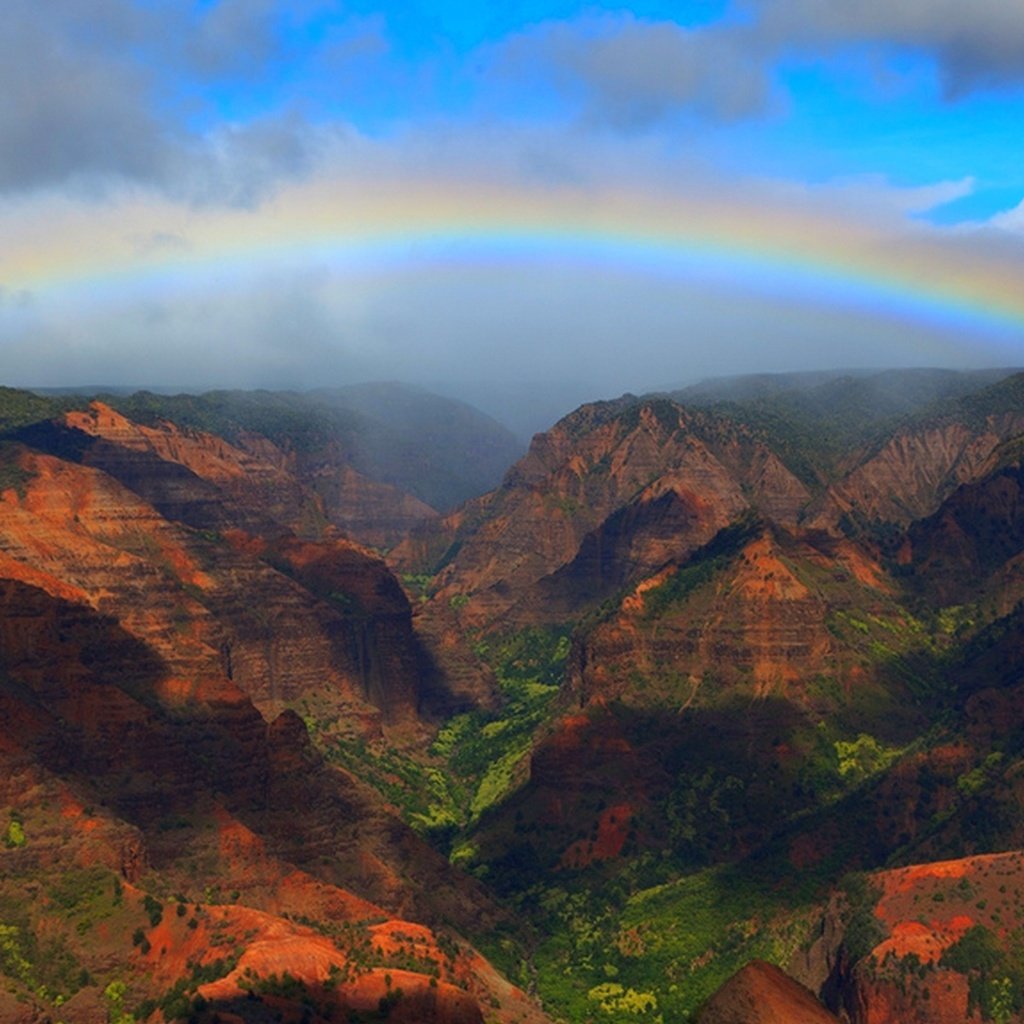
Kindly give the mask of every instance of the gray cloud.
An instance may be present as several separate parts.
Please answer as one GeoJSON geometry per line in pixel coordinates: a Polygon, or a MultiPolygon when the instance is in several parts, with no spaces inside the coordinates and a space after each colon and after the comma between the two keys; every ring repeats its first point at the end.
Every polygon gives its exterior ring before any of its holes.
{"type": "Polygon", "coordinates": [[[647,24],[629,19],[617,33],[582,46],[576,41],[567,41],[561,48],[561,59],[574,69],[591,94],[591,107],[616,125],[634,127],[660,120],[684,106],[718,119],[732,120],[763,111],[767,98],[767,84],[763,71],[733,36],[713,30],[689,31],[667,22],[647,24]]]}
{"type": "Polygon", "coordinates": [[[132,235],[129,240],[137,256],[146,257],[162,253],[180,253],[189,251],[191,247],[190,243],[182,236],[173,232],[163,231],[154,231],[143,234],[132,235]]]}
{"type": "Polygon", "coordinates": [[[0,350],[10,383],[55,385],[93,382],[190,387],[238,386],[299,387],[392,377],[423,384],[444,380],[468,399],[482,400],[481,382],[517,384],[533,379],[575,387],[579,399],[666,387],[709,374],[843,365],[994,364],[1015,358],[977,337],[962,338],[954,328],[884,316],[857,306],[826,308],[800,297],[737,288],[731,281],[633,273],[627,268],[597,269],[544,262],[421,271],[417,268],[345,280],[324,270],[266,271],[239,282],[176,294],[155,293],[88,309],[43,303],[30,310],[0,309],[0,350]]]}
{"type": "Polygon", "coordinates": [[[194,389],[222,386],[275,387],[315,386],[319,382],[342,382],[367,375],[363,363],[347,355],[342,333],[325,298],[329,282],[315,272],[280,273],[246,282],[244,286],[211,288],[203,292],[137,297],[112,307],[68,308],[42,302],[26,309],[0,301],[0,361],[5,369],[4,383],[24,386],[60,384],[156,385],[194,389]]]}
{"type": "Polygon", "coordinates": [[[25,309],[29,307],[33,301],[33,296],[31,291],[27,289],[10,289],[0,284],[0,308],[6,307],[18,309],[25,309]]]}
{"type": "Polygon", "coordinates": [[[759,35],[775,47],[791,45],[817,49],[823,44],[872,43],[932,53],[939,64],[948,94],[953,97],[976,87],[1024,83],[1024,5],[1016,0],[861,0],[846,3],[833,0],[756,0],[752,6],[760,15],[759,35]]]}
{"type": "Polygon", "coordinates": [[[307,124],[294,110],[241,124],[219,126],[195,144],[180,179],[169,187],[169,191],[194,203],[223,203],[236,206],[253,206],[284,181],[301,177],[311,169],[325,145],[344,137],[341,127],[317,131],[307,124]]]}
{"type": "Polygon", "coordinates": [[[668,21],[646,22],[628,14],[544,24],[514,37],[500,47],[496,68],[505,75],[546,77],[571,100],[581,103],[589,120],[619,128],[642,128],[690,110],[720,120],[735,120],[764,111],[769,97],[769,86],[760,55],[734,29],[713,27],[691,30],[668,21]]]}
{"type": "Polygon", "coordinates": [[[136,5],[127,0],[93,0],[86,6],[71,0],[10,0],[4,6],[0,48],[0,193],[69,187],[96,192],[126,182],[159,189],[176,198],[201,203],[252,204],[282,180],[303,174],[309,168],[319,135],[293,110],[270,110],[261,117],[232,124],[213,119],[211,128],[196,131],[188,121],[202,110],[202,85],[209,77],[257,74],[279,52],[273,20],[278,0],[222,0],[197,17],[183,0],[154,7],[136,5]]]}
{"type": "Polygon", "coordinates": [[[186,37],[185,52],[193,69],[204,77],[238,76],[244,78],[256,77],[262,72],[264,65],[280,50],[274,24],[274,16],[279,6],[278,0],[221,0],[204,12],[193,29],[186,37]]]}
{"type": "Polygon", "coordinates": [[[546,22],[516,34],[497,47],[491,76],[556,86],[570,106],[582,110],[587,120],[622,129],[644,128],[690,112],[715,120],[730,121],[761,114],[772,108],[771,64],[784,52],[816,56],[851,46],[869,45],[881,51],[910,50],[931,55],[938,64],[948,98],[954,99],[975,88],[1024,84],[1024,5],[1016,0],[855,0],[742,0],[738,8],[743,16],[689,29],[669,20],[647,21],[628,14],[580,17],[574,20],[546,22]]]}
{"type": "Polygon", "coordinates": [[[132,179],[159,178],[169,156],[170,133],[149,111],[153,83],[149,74],[131,60],[111,60],[111,50],[127,52],[144,29],[140,16],[125,4],[107,0],[91,5],[87,19],[73,3],[57,0],[44,8],[30,0],[13,0],[4,6],[0,54],[0,189],[9,190],[61,184],[72,178],[85,179],[113,174],[132,179]]]}

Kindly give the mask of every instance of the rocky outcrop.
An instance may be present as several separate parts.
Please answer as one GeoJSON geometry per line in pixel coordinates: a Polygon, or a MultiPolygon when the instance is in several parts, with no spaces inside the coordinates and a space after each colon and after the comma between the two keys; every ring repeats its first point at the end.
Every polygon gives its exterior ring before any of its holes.
{"type": "Polygon", "coordinates": [[[1024,414],[1009,412],[990,416],[981,429],[960,421],[902,431],[892,437],[833,484],[806,514],[806,526],[837,531],[844,516],[852,516],[861,523],[890,523],[905,527],[914,520],[930,515],[958,486],[976,479],[990,467],[993,455],[1003,442],[1024,430],[1024,414]]]}
{"type": "MultiPolygon", "coordinates": [[[[174,500],[169,499],[158,460],[151,452],[142,456],[149,471],[139,477],[124,467],[138,467],[131,449],[124,463],[115,458],[109,441],[103,461],[146,494],[158,491],[166,516],[124,483],[93,467],[24,449],[20,458],[27,480],[22,495],[8,489],[0,503],[0,555],[16,578],[43,584],[56,594],[84,601],[116,618],[129,632],[160,653],[180,678],[225,674],[271,716],[302,697],[320,696],[350,719],[354,733],[373,727],[373,718],[398,721],[415,719],[424,679],[432,670],[412,630],[410,607],[393,575],[377,556],[329,532],[319,541],[301,541],[273,523],[256,536],[234,523],[235,506],[208,482],[173,463],[174,500]]],[[[243,509],[243,528],[255,525],[243,509]]]]}
{"type": "Polygon", "coordinates": [[[838,1024],[838,1018],[826,1010],[813,994],[774,965],[763,961],[752,961],[729,979],[704,1005],[697,1014],[697,1024],[838,1024]]]}
{"type": "MultiPolygon", "coordinates": [[[[704,413],[688,411],[665,399],[622,401],[585,406],[533,441],[529,452],[508,473],[502,487],[437,529],[455,536],[436,581],[437,600],[468,600],[463,616],[468,623],[548,621],[576,613],[673,559],[682,559],[748,508],[760,508],[783,521],[791,521],[809,496],[803,485],[748,431],[704,413]]],[[[409,567],[415,554],[433,549],[426,536],[395,553],[396,561],[409,567]]]]}
{"type": "Polygon", "coordinates": [[[917,585],[929,601],[938,606],[986,602],[988,615],[993,618],[1008,614],[1024,595],[1024,567],[1021,556],[1024,545],[1024,470],[1019,461],[1014,461],[958,488],[933,515],[913,523],[898,554],[912,585],[917,585]]]}
{"type": "Polygon", "coordinates": [[[439,519],[438,512],[421,500],[388,483],[377,481],[360,473],[339,456],[331,458],[327,452],[316,457],[295,458],[296,469],[315,491],[323,503],[324,513],[328,520],[360,543],[384,550],[395,547],[410,531],[439,519]]]}
{"type": "Polygon", "coordinates": [[[361,543],[384,549],[393,547],[413,524],[436,518],[435,508],[445,511],[496,486],[508,465],[522,452],[522,444],[496,421],[461,402],[396,384],[370,384],[308,393],[219,391],[196,395],[156,395],[144,392],[106,399],[129,419],[163,431],[172,422],[183,432],[215,433],[254,458],[302,481],[307,496],[316,495],[315,515],[290,519],[284,490],[268,489],[266,495],[274,520],[286,522],[301,535],[311,537],[330,522],[361,543]]]}
{"type": "Polygon", "coordinates": [[[857,606],[887,608],[889,585],[881,568],[855,546],[822,541],[816,546],[756,523],[725,530],[689,562],[671,564],[638,584],[594,626],[577,634],[566,688],[579,704],[611,699],[644,705],[665,704],[678,710],[715,704],[733,692],[755,698],[782,697],[819,714],[828,710],[828,698],[817,685],[823,677],[835,680],[834,701],[853,688],[873,685],[858,643],[844,644],[844,632],[833,621],[839,609],[857,606]]]}
{"type": "Polygon", "coordinates": [[[848,935],[852,935],[853,921],[857,920],[857,942],[862,945],[868,933],[864,921],[874,922],[867,949],[861,949],[857,960],[841,959],[828,985],[829,997],[853,1024],[957,1024],[991,1018],[1000,998],[1007,1013],[1012,1007],[1013,989],[1006,972],[1012,973],[1012,938],[1024,919],[1019,899],[1024,891],[1024,856],[1018,851],[949,861],[922,863],[870,875],[867,882],[871,900],[860,909],[860,917],[848,918],[848,935]]]}
{"type": "Polygon", "coordinates": [[[152,427],[136,423],[98,400],[85,411],[67,413],[62,421],[69,430],[83,433],[94,440],[92,444],[81,444],[83,462],[106,471],[156,507],[167,518],[210,530],[226,522],[258,532],[279,532],[282,525],[301,534],[318,536],[326,522],[322,506],[315,494],[289,471],[283,454],[271,442],[248,435],[241,437],[247,447],[233,445],[211,433],[181,427],[160,419],[152,427]],[[227,514],[216,511],[217,504],[228,504],[227,514]]]}
{"type": "Polygon", "coordinates": [[[583,407],[534,440],[528,453],[510,470],[499,489],[438,522],[414,531],[389,557],[405,571],[438,571],[433,584],[439,601],[463,603],[462,619],[470,626],[486,628],[499,619],[520,624],[569,620],[671,563],[679,564],[741,514],[754,513],[789,531],[866,537],[874,546],[933,512],[960,487],[992,472],[1004,443],[1024,429],[1024,415],[1004,403],[986,414],[959,407],[943,420],[930,419],[904,428],[865,454],[847,454],[845,468],[833,470],[831,449],[816,467],[814,446],[789,452],[807,475],[835,479],[815,498],[765,439],[772,435],[711,412],[689,409],[663,398],[625,398],[583,407]]]}

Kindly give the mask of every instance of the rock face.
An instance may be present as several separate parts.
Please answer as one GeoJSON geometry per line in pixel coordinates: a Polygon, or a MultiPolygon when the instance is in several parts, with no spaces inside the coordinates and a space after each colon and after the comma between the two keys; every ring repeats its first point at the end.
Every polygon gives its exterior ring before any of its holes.
{"type": "Polygon", "coordinates": [[[582,706],[595,698],[650,702],[658,690],[665,701],[681,708],[707,703],[706,687],[716,694],[722,687],[743,688],[754,697],[785,696],[801,702],[813,699],[801,689],[822,673],[848,677],[852,665],[844,665],[837,637],[828,629],[829,602],[824,588],[816,587],[813,574],[799,572],[800,563],[825,562],[849,587],[860,588],[838,556],[777,538],[769,528],[753,526],[716,554],[708,552],[704,560],[686,570],[666,569],[636,585],[613,614],[578,641],[569,679],[570,690],[582,706]],[[641,677],[646,681],[639,694],[634,682],[641,677]]]}
{"type": "Polygon", "coordinates": [[[424,502],[392,485],[373,480],[354,469],[339,455],[323,452],[317,459],[307,455],[296,468],[311,484],[322,501],[325,517],[359,543],[382,549],[393,547],[414,528],[438,519],[438,513],[424,502]]]}
{"type": "Polygon", "coordinates": [[[74,450],[88,464],[104,470],[150,502],[166,517],[206,531],[230,527],[265,536],[279,534],[283,528],[307,539],[319,539],[333,524],[361,543],[387,548],[418,523],[436,518],[437,513],[425,503],[390,484],[369,478],[354,468],[344,447],[327,437],[313,450],[281,447],[268,438],[248,430],[235,430],[235,444],[209,431],[180,426],[164,418],[142,425],[98,400],[86,410],[70,412],[63,419],[64,433],[48,423],[29,432],[26,440],[55,452],[74,450]]]}
{"type": "Polygon", "coordinates": [[[257,532],[279,532],[282,526],[302,533],[317,529],[326,519],[315,494],[287,471],[282,454],[269,442],[246,436],[253,452],[207,432],[182,428],[164,420],[151,427],[135,423],[101,402],[93,402],[86,411],[68,413],[64,418],[65,427],[94,439],[91,444],[72,438],[67,443],[80,445],[83,460],[116,478],[152,504],[168,518],[203,530],[229,524],[257,532]]]}
{"type": "Polygon", "coordinates": [[[946,861],[923,863],[870,875],[869,901],[862,909],[875,923],[869,949],[853,964],[841,961],[828,984],[832,997],[853,1024],[948,1024],[993,1018],[1000,1012],[1009,1012],[1008,997],[1012,973],[1013,938],[1022,922],[1020,896],[1024,889],[1024,855],[1018,851],[946,861]],[[1001,999],[1005,1010],[997,1011],[1001,999]]]}
{"type": "Polygon", "coordinates": [[[481,886],[461,875],[401,822],[375,791],[328,764],[311,742],[300,708],[334,716],[337,733],[354,737],[421,730],[418,714],[428,664],[412,629],[410,603],[381,559],[329,530],[302,540],[273,511],[296,523],[315,502],[301,485],[216,437],[166,426],[142,427],[100,406],[22,431],[18,445],[5,444],[9,485],[0,494],[0,785],[7,842],[0,851],[0,887],[9,945],[27,953],[11,976],[29,1007],[27,1019],[45,1019],[51,994],[73,995],[74,1019],[106,1019],[113,1011],[102,994],[115,964],[135,1004],[154,1001],[138,1019],[151,1018],[172,989],[192,997],[208,979],[231,976],[231,959],[251,968],[245,982],[259,992],[211,990],[214,1014],[304,1016],[301,998],[256,983],[295,969],[297,983],[315,987],[326,979],[324,1008],[377,1013],[381,1000],[396,1002],[393,1019],[475,1024],[500,995],[503,1019],[544,1020],[534,1005],[461,941],[406,919],[444,920],[460,931],[486,930],[504,918],[481,886]],[[421,948],[373,932],[386,919],[394,936],[417,935],[421,948]],[[310,971],[312,952],[330,945],[335,957],[310,971]],[[315,923],[321,935],[284,920],[287,915],[315,923]],[[392,990],[392,973],[403,981],[404,1009],[392,990]]]}
{"type": "Polygon", "coordinates": [[[1018,458],[1007,464],[998,465],[978,479],[962,486],[932,515],[913,523],[899,555],[910,577],[936,606],[965,604],[985,599],[991,603],[990,616],[996,617],[1010,613],[1024,594],[1021,554],[1024,544],[1024,470],[1018,458]]]}
{"type": "Polygon", "coordinates": [[[1002,1018],[1020,992],[1016,945],[1023,931],[1020,847],[1024,842],[1024,730],[1021,415],[1009,407],[906,423],[884,441],[818,462],[765,426],[661,399],[630,399],[584,407],[536,440],[498,489],[423,530],[389,555],[394,566],[439,569],[413,605],[386,561],[331,525],[339,509],[378,543],[431,512],[379,480],[369,490],[334,438],[306,437],[300,445],[238,427],[229,437],[96,404],[0,438],[0,800],[0,898],[5,934],[34,958],[12,981],[41,1020],[47,992],[80,990],[69,1004],[83,1020],[112,1016],[102,994],[112,963],[123,966],[140,1018],[328,1019],[359,1014],[442,1024],[544,1020],[534,1004],[457,937],[515,928],[486,890],[404,826],[380,791],[454,844],[454,859],[499,891],[522,895],[562,931],[540,954],[538,981],[573,976],[575,1006],[595,1004],[604,983],[661,1012],[686,1012],[747,956],[797,950],[788,966],[829,1009],[774,968],[751,963],[702,1008],[704,1024],[739,1020],[935,1024],[1002,1018]],[[425,712],[475,709],[504,698],[506,714],[459,718],[420,763],[402,756],[434,738],[425,712]],[[706,893],[759,903],[723,922],[698,917],[706,893]],[[661,957],[667,983],[655,993],[636,988],[642,955],[661,957]],[[829,889],[839,876],[869,871],[861,898],[829,889]],[[160,1006],[178,987],[209,1007],[160,1006]],[[468,823],[450,809],[464,794],[481,810],[468,823]],[[669,915],[708,933],[688,946],[669,915]],[[557,696],[547,682],[567,652],[567,674],[557,696]],[[582,926],[604,961],[569,939],[582,926]],[[810,930],[816,899],[828,903],[820,929],[810,930]],[[334,765],[358,765],[379,791],[334,765]],[[611,924],[619,898],[629,927],[611,924]]]}
{"type": "Polygon", "coordinates": [[[1002,442],[1024,431],[1024,415],[1011,412],[988,417],[981,428],[959,422],[900,432],[830,487],[807,517],[810,527],[836,529],[842,516],[853,514],[866,522],[876,521],[904,526],[935,511],[960,485],[976,479],[990,464],[991,457],[1002,442]]]}
{"type": "MultiPolygon", "coordinates": [[[[750,432],[706,414],[690,412],[665,399],[625,400],[582,407],[547,433],[536,436],[527,455],[509,471],[501,488],[438,527],[453,539],[437,582],[438,600],[468,598],[465,621],[483,625],[501,616],[505,623],[565,617],[609,595],[621,586],[695,550],[753,504],[787,523],[810,496],[802,484],[750,432]]],[[[416,557],[439,546],[428,534],[397,550],[392,557],[396,564],[411,566],[416,557]]]]}
{"type": "Polygon", "coordinates": [[[838,1024],[838,1018],[826,1010],[813,994],[774,965],[761,961],[753,961],[728,980],[708,1001],[697,1014],[697,1024],[838,1024]]]}
{"type": "MultiPolygon", "coordinates": [[[[71,427],[44,425],[23,435],[49,452],[71,452],[74,462],[27,448],[20,459],[27,478],[23,496],[7,490],[0,519],[0,549],[25,572],[40,572],[66,586],[76,585],[87,600],[117,618],[173,662],[187,661],[182,674],[224,672],[271,716],[306,695],[320,694],[347,707],[352,722],[411,720],[416,717],[430,662],[413,633],[410,607],[396,580],[378,556],[326,530],[318,541],[300,541],[283,525],[267,517],[259,472],[252,486],[232,483],[230,493],[221,492],[219,482],[247,478],[253,461],[213,436],[193,434],[182,443],[175,428],[146,431],[99,407],[69,419],[109,433],[109,439],[71,427]],[[207,474],[199,477],[182,462],[164,460],[157,452],[165,448],[207,474]]],[[[296,483],[289,493],[304,496],[296,483]]]]}
{"type": "Polygon", "coordinates": [[[815,449],[812,437],[799,449],[785,433],[755,426],[758,417],[689,409],[665,398],[623,399],[584,406],[533,440],[529,451],[507,474],[500,488],[443,519],[419,529],[389,556],[392,563],[408,571],[439,570],[433,583],[438,603],[459,602],[463,624],[473,628],[570,620],[670,565],[680,565],[738,517],[753,515],[814,544],[814,534],[860,538],[875,557],[880,537],[903,533],[911,523],[933,514],[958,488],[980,480],[995,468],[1008,441],[1024,431],[1014,377],[985,399],[955,405],[945,417],[921,417],[866,450],[851,449],[838,461],[832,448],[815,449]],[[802,480],[812,477],[818,481],[814,494],[802,480]],[[802,470],[799,479],[787,463],[787,459],[802,470]]]}
{"type": "MultiPolygon", "coordinates": [[[[1010,534],[1016,508],[1003,439],[1022,424],[1018,414],[1003,411],[940,426],[907,427],[813,496],[754,429],[663,400],[626,399],[582,408],[535,441],[498,490],[447,519],[448,535],[423,533],[392,556],[399,560],[432,554],[445,563],[435,578],[436,593],[419,615],[434,644],[450,632],[506,629],[531,624],[576,622],[558,716],[538,735],[507,802],[473,834],[480,862],[496,868],[505,885],[527,884],[532,871],[580,870],[600,861],[610,870],[642,851],[670,851],[676,862],[695,867],[742,857],[777,834],[781,821],[814,812],[823,785],[838,794],[878,770],[927,727],[948,693],[948,674],[916,613],[904,587],[919,558],[926,559],[921,515],[951,516],[970,488],[1003,472],[990,504],[993,537],[1010,534]],[[875,527],[884,519],[897,541],[875,527]]],[[[795,871],[835,858],[865,862],[918,836],[922,817],[951,813],[959,774],[971,770],[974,753],[952,744],[892,769],[887,791],[855,807],[857,853],[847,851],[848,831],[834,818],[793,838],[789,852],[795,871]]]]}
{"type": "Polygon", "coordinates": [[[901,605],[905,578],[918,573],[928,602],[966,603],[979,571],[990,575],[988,618],[1007,613],[1024,592],[1024,573],[1013,559],[1018,549],[1019,464],[1006,455],[1024,424],[1013,379],[978,407],[962,403],[945,418],[908,424],[869,451],[850,454],[840,475],[814,496],[767,443],[768,433],[712,412],[689,410],[667,399],[623,399],[583,407],[534,440],[527,455],[508,472],[501,488],[415,536],[391,554],[391,563],[410,569],[440,563],[431,600],[418,614],[432,650],[442,651],[445,637],[463,630],[495,630],[589,619],[576,631],[567,695],[582,707],[597,699],[664,704],[680,710],[727,692],[782,696],[818,715],[884,693],[910,707],[900,683],[915,674],[913,624],[901,605]],[[741,543],[735,535],[759,524],[741,543]]]}

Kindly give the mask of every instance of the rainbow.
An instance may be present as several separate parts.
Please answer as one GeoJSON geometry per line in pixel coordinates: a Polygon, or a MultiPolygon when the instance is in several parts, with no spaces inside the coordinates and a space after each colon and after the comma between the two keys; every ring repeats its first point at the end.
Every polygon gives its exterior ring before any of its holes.
{"type": "Polygon", "coordinates": [[[874,222],[790,203],[764,204],[740,197],[724,200],[707,192],[686,196],[646,189],[528,188],[497,184],[391,179],[376,181],[317,180],[287,190],[257,209],[194,209],[141,197],[99,208],[69,202],[48,216],[48,230],[42,233],[29,205],[0,220],[5,239],[0,276],[1,287],[64,303],[116,303],[150,293],[229,288],[257,276],[305,266],[325,267],[343,285],[358,287],[360,276],[418,271],[449,272],[526,263],[543,263],[720,285],[820,307],[834,307],[957,330],[1024,340],[1024,267],[1019,259],[993,251],[979,252],[964,238],[926,228],[899,231],[874,222]]]}

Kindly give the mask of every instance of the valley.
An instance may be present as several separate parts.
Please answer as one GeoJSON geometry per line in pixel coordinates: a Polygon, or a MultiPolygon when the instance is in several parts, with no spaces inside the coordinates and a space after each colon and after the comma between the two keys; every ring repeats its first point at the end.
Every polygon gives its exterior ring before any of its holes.
{"type": "Polygon", "coordinates": [[[11,1024],[203,1021],[669,1024],[954,1024],[1024,1020],[1024,373],[911,370],[728,378],[677,391],[584,404],[523,446],[500,425],[467,405],[391,384],[317,392],[45,395],[0,388],[0,1020],[11,1024]]]}

